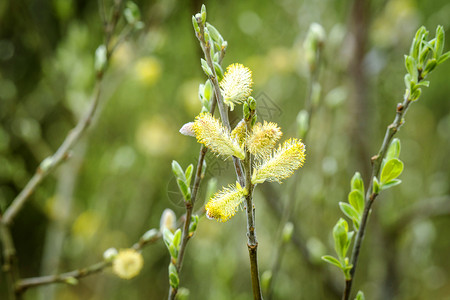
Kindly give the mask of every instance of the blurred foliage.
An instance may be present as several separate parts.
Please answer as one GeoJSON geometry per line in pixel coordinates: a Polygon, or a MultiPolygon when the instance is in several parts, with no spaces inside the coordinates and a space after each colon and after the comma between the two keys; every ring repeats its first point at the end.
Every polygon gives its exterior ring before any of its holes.
{"type": "MultiPolygon", "coordinates": [[[[165,208],[172,208],[180,218],[185,209],[170,167],[173,158],[185,166],[197,161],[199,146],[194,139],[179,134],[178,130],[184,123],[192,121],[201,108],[197,95],[198,85],[205,80],[200,64],[200,50],[192,29],[191,16],[202,6],[200,1],[137,1],[146,28],[117,48],[107,75],[99,112],[89,133],[74,150],[73,158],[39,187],[12,227],[22,276],[27,277],[71,270],[97,262],[108,247],[127,248],[150,228],[158,228],[161,214],[165,208]]],[[[328,299],[330,295],[323,285],[323,276],[329,270],[343,286],[343,276],[319,260],[333,245],[330,231],[341,214],[336,203],[346,200],[352,175],[378,150],[387,125],[393,120],[396,104],[402,97],[404,68],[403,59],[416,30],[422,24],[432,31],[439,23],[450,33],[450,5],[448,1],[374,0],[369,7],[370,23],[367,48],[362,67],[368,76],[364,133],[368,138],[368,155],[364,161],[356,157],[357,147],[350,134],[354,116],[351,112],[352,84],[347,68],[352,59],[352,38],[348,33],[352,1],[250,1],[206,2],[209,20],[221,33],[229,44],[223,66],[238,62],[252,68],[255,83],[254,92],[260,118],[277,122],[287,136],[296,136],[296,114],[303,108],[308,79],[302,44],[311,22],[321,23],[328,34],[321,72],[322,94],[320,106],[314,113],[307,143],[307,161],[297,181],[277,186],[278,201],[286,201],[288,190],[297,184],[297,208],[294,216],[317,269],[310,269],[298,249],[288,244],[275,288],[275,299],[328,299]]],[[[0,2],[0,212],[4,210],[30,178],[41,160],[53,153],[87,107],[94,85],[94,51],[104,38],[96,0],[8,0],[0,2]]],[[[448,259],[450,219],[444,210],[441,217],[414,220],[392,235],[393,224],[418,203],[449,195],[450,104],[449,63],[444,63],[430,76],[431,85],[411,108],[398,136],[402,141],[403,183],[382,195],[375,204],[354,287],[363,291],[368,299],[404,299],[450,299],[450,263],[448,259]]],[[[239,214],[224,225],[202,218],[195,236],[189,244],[180,280],[182,286],[189,289],[191,299],[250,299],[251,287],[245,235],[245,215],[239,214]]],[[[125,282],[109,272],[80,280],[78,286],[54,286],[29,290],[24,299],[62,299],[160,299],[166,297],[168,254],[161,242],[144,249],[144,269],[137,278],[125,282]]],[[[260,271],[270,269],[279,222],[264,199],[262,189],[255,194],[260,271]]],[[[234,180],[232,164],[207,154],[208,169],[200,194],[205,195],[207,178],[216,177],[220,186],[234,180]]],[[[236,109],[229,118],[236,123],[242,112],[236,109]]],[[[6,282],[0,279],[0,299],[6,282]]],[[[104,1],[108,9],[112,1],[104,1]]],[[[200,209],[205,201],[197,201],[200,209]]],[[[448,37],[445,48],[450,49],[448,37]]]]}

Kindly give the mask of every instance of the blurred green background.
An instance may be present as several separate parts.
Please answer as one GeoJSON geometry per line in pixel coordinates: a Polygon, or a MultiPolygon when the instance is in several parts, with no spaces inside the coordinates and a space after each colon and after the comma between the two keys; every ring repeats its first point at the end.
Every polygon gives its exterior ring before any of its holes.
{"type": "MultiPolygon", "coordinates": [[[[424,24],[433,36],[438,23],[450,32],[450,3],[446,0],[425,1],[401,0],[344,1],[263,1],[206,1],[209,20],[221,33],[229,44],[223,65],[239,62],[252,69],[260,119],[277,122],[283,130],[284,138],[297,136],[296,115],[304,106],[309,79],[302,44],[311,22],[319,22],[327,34],[319,79],[322,89],[319,107],[314,113],[308,138],[306,163],[297,176],[280,185],[273,183],[258,187],[255,195],[260,271],[271,270],[281,221],[269,203],[284,205],[291,189],[296,185],[295,242],[286,246],[280,272],[274,284],[274,299],[339,299],[335,292],[343,289],[344,278],[338,270],[320,261],[320,255],[334,254],[331,230],[341,214],[337,202],[346,201],[351,177],[359,169],[367,183],[371,157],[378,151],[386,127],[394,118],[396,103],[401,101],[404,90],[403,58],[418,27],[424,24]]],[[[197,97],[198,85],[206,80],[200,65],[201,51],[192,29],[191,16],[200,10],[202,1],[137,1],[146,27],[117,48],[106,76],[99,110],[92,127],[75,148],[71,159],[45,180],[12,225],[22,277],[52,274],[87,266],[100,260],[108,247],[128,248],[149,228],[158,228],[162,211],[169,207],[180,217],[185,210],[169,165],[174,158],[184,167],[197,161],[199,146],[195,140],[177,133],[182,124],[193,120],[202,107],[197,97]]],[[[25,185],[43,159],[54,152],[88,106],[95,81],[94,52],[104,39],[96,0],[7,0],[0,3],[0,212],[4,210],[25,185]]],[[[419,102],[413,104],[398,135],[402,142],[401,158],[405,164],[401,185],[382,194],[377,200],[370,220],[354,287],[364,291],[367,299],[450,299],[449,179],[450,121],[450,63],[446,62],[433,72],[419,102]]],[[[202,217],[195,237],[189,242],[181,276],[181,286],[190,289],[190,299],[251,299],[251,289],[244,213],[239,213],[224,225],[202,217]]],[[[169,254],[161,241],[144,249],[144,269],[138,277],[129,281],[121,280],[109,271],[83,279],[74,287],[60,285],[29,290],[23,299],[164,299],[167,295],[169,254]]],[[[208,168],[196,209],[204,204],[207,179],[217,177],[220,186],[236,182],[232,164],[207,154],[208,168]]],[[[229,117],[236,122],[241,115],[239,107],[229,117]]],[[[5,289],[5,280],[0,280],[0,299],[5,289]]],[[[111,7],[113,1],[105,1],[106,8],[111,7]]],[[[445,49],[450,49],[448,38],[445,49]]]]}

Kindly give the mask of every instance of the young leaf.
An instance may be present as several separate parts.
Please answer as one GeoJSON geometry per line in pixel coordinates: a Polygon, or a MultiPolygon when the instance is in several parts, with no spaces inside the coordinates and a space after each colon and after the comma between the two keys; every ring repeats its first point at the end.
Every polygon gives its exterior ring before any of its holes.
{"type": "Polygon", "coordinates": [[[341,261],[345,258],[346,254],[346,250],[348,242],[348,234],[347,236],[348,230],[348,223],[342,218],[340,218],[336,224],[333,229],[333,236],[335,243],[335,250],[341,261]]]}
{"type": "Polygon", "coordinates": [[[363,292],[362,291],[358,291],[357,295],[355,299],[356,300],[365,300],[365,297],[363,292]]]}
{"type": "Polygon", "coordinates": [[[172,169],[173,173],[177,179],[179,179],[183,181],[187,181],[186,180],[183,170],[177,161],[173,160],[172,163],[172,169]]]}
{"type": "Polygon", "coordinates": [[[351,206],[360,214],[361,214],[364,209],[365,204],[364,201],[364,195],[358,190],[354,190],[348,194],[348,200],[351,206]]]}
{"type": "Polygon", "coordinates": [[[380,180],[382,185],[396,178],[402,173],[403,169],[403,163],[399,159],[393,158],[386,162],[386,163],[383,168],[381,173],[380,180]]]}
{"type": "Polygon", "coordinates": [[[389,146],[386,156],[386,161],[388,161],[393,158],[399,158],[400,153],[401,149],[401,144],[399,139],[398,138],[394,138],[389,146]]]}
{"type": "Polygon", "coordinates": [[[177,179],[177,183],[181,192],[182,192],[183,196],[185,200],[185,201],[189,202],[191,197],[191,194],[190,189],[183,180],[179,179],[177,179]]]}
{"type": "Polygon", "coordinates": [[[381,189],[381,190],[385,190],[397,185],[399,185],[401,182],[402,181],[398,179],[394,179],[384,184],[382,184],[381,189]]]}
{"type": "Polygon", "coordinates": [[[185,172],[186,184],[188,186],[190,186],[193,170],[193,166],[191,163],[187,168],[185,172]]]}
{"type": "Polygon", "coordinates": [[[450,58],[450,51],[446,52],[445,54],[441,55],[437,62],[437,64],[441,64],[442,63],[449,58],[450,58]]]}
{"type": "Polygon", "coordinates": [[[356,211],[354,207],[344,202],[339,202],[339,205],[341,210],[345,215],[351,219],[355,219],[359,220],[360,216],[360,214],[356,211]]]}
{"type": "Polygon", "coordinates": [[[355,172],[355,173],[351,180],[351,187],[352,191],[355,190],[361,191],[360,192],[363,196],[364,194],[364,183],[361,176],[359,172],[355,172]]]}
{"type": "Polygon", "coordinates": [[[328,263],[329,263],[336,266],[341,269],[343,268],[343,267],[339,260],[334,257],[329,255],[324,255],[326,256],[322,256],[321,259],[328,263]]]}

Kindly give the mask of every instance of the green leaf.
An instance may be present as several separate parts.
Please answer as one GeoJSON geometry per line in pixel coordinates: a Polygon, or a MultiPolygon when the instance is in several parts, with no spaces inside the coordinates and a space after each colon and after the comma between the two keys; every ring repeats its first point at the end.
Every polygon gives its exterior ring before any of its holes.
{"type": "Polygon", "coordinates": [[[168,270],[169,276],[169,281],[170,285],[172,288],[177,289],[179,285],[179,278],[178,273],[174,264],[170,262],[168,270]]]}
{"type": "Polygon", "coordinates": [[[172,244],[174,236],[172,232],[167,228],[164,228],[163,231],[163,239],[168,249],[171,244],[172,244]]]}
{"type": "Polygon", "coordinates": [[[399,139],[398,138],[394,138],[389,146],[386,156],[386,161],[388,161],[391,159],[395,158],[399,158],[399,157],[401,150],[401,144],[399,139]]]}
{"type": "Polygon", "coordinates": [[[409,73],[405,75],[404,78],[404,82],[407,89],[410,90],[411,88],[411,78],[412,78],[410,74],[409,73]]]}
{"type": "Polygon", "coordinates": [[[341,269],[343,268],[343,267],[339,260],[334,257],[329,255],[324,255],[326,256],[322,256],[321,259],[328,263],[329,263],[336,266],[341,269]]]}
{"type": "Polygon", "coordinates": [[[361,214],[364,209],[365,203],[364,199],[364,195],[358,190],[352,190],[354,191],[350,192],[348,196],[348,200],[351,206],[360,214],[361,214]]]}
{"type": "Polygon", "coordinates": [[[388,160],[384,166],[381,173],[380,180],[382,185],[396,178],[402,173],[403,169],[403,162],[396,158],[395,158],[388,160]]]}
{"type": "Polygon", "coordinates": [[[439,59],[443,52],[443,50],[445,43],[445,32],[442,26],[440,24],[436,29],[436,37],[435,54],[435,58],[438,59],[439,59]]]}
{"type": "Polygon", "coordinates": [[[415,59],[411,56],[405,55],[405,66],[409,74],[411,74],[412,78],[415,79],[418,77],[417,63],[415,59]]]}
{"type": "Polygon", "coordinates": [[[186,183],[188,187],[189,186],[190,186],[191,181],[193,172],[193,166],[191,163],[187,168],[185,172],[186,183]]]}
{"type": "Polygon", "coordinates": [[[449,58],[450,58],[450,51],[446,52],[445,54],[441,55],[437,62],[439,64],[443,63],[443,62],[449,58]]]}
{"type": "Polygon", "coordinates": [[[384,184],[382,184],[381,189],[381,190],[385,190],[400,184],[402,181],[398,179],[394,179],[384,184]]]}
{"type": "Polygon", "coordinates": [[[355,299],[356,300],[365,300],[365,297],[363,292],[362,291],[358,291],[357,295],[355,299]]]}
{"type": "Polygon", "coordinates": [[[205,84],[203,88],[203,94],[204,98],[205,98],[209,101],[211,100],[213,93],[213,89],[211,81],[208,79],[205,84]]]}
{"type": "Polygon", "coordinates": [[[421,94],[421,89],[419,88],[415,90],[414,90],[411,95],[410,99],[412,100],[410,101],[414,101],[418,100],[421,94]]]}
{"type": "Polygon", "coordinates": [[[208,23],[207,24],[206,26],[209,32],[212,39],[220,45],[221,45],[224,40],[220,33],[219,32],[215,27],[208,23]]]}
{"type": "Polygon", "coordinates": [[[176,178],[182,180],[182,181],[186,181],[186,180],[183,169],[181,167],[177,161],[175,160],[173,160],[172,163],[172,171],[176,178]]]}
{"type": "MultiPolygon", "coordinates": [[[[423,74],[423,76],[425,76],[433,71],[438,64],[436,59],[434,58],[429,60],[428,60],[425,67],[423,74]]],[[[427,85],[426,85],[427,87],[429,86],[427,85]]]]}
{"type": "Polygon", "coordinates": [[[358,219],[360,218],[360,214],[356,210],[354,207],[347,203],[343,202],[339,202],[339,205],[341,210],[345,215],[351,219],[356,218],[354,219],[358,219]]]}
{"type": "Polygon", "coordinates": [[[348,223],[342,218],[340,218],[336,224],[333,229],[333,236],[335,243],[335,250],[341,260],[345,259],[346,253],[346,246],[348,243],[347,238],[348,240],[348,223]]]}
{"type": "Polygon", "coordinates": [[[191,193],[190,189],[183,180],[179,179],[177,179],[177,183],[181,192],[182,192],[184,198],[186,202],[188,202],[190,201],[191,193]]]}
{"type": "Polygon", "coordinates": [[[174,234],[173,240],[172,243],[176,248],[178,250],[180,245],[181,239],[181,229],[177,229],[174,234]]]}
{"type": "Polygon", "coordinates": [[[209,67],[206,61],[202,57],[201,59],[201,65],[203,70],[208,77],[212,77],[213,75],[211,68],[209,67]]]}
{"type": "Polygon", "coordinates": [[[364,184],[361,176],[359,172],[355,172],[355,173],[351,180],[351,187],[352,191],[355,190],[357,190],[361,192],[361,194],[364,194],[364,184]]]}
{"type": "Polygon", "coordinates": [[[220,82],[223,78],[223,72],[222,68],[218,63],[214,62],[213,63],[217,77],[218,81],[220,82]]]}

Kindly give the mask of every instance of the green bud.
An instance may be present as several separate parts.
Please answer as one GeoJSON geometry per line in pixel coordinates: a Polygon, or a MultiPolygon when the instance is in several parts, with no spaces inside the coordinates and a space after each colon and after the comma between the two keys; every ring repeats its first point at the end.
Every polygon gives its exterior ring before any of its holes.
{"type": "Polygon", "coordinates": [[[373,177],[373,191],[372,189],[373,194],[379,194],[380,190],[380,184],[377,178],[375,177],[373,177]]]}
{"type": "Polygon", "coordinates": [[[245,120],[248,120],[250,116],[250,110],[249,106],[247,102],[244,102],[243,107],[243,115],[245,120]]]}
{"type": "Polygon", "coordinates": [[[335,243],[335,250],[339,257],[341,261],[346,257],[347,249],[346,245],[348,244],[348,223],[342,218],[340,218],[336,224],[333,229],[333,236],[335,243]]]}
{"type": "Polygon", "coordinates": [[[411,101],[415,101],[419,99],[421,94],[421,89],[419,88],[417,89],[416,89],[412,92],[411,97],[410,96],[411,101]]]}
{"type": "Polygon", "coordinates": [[[257,103],[256,102],[255,98],[251,96],[249,96],[247,102],[248,100],[250,110],[254,110],[252,111],[256,110],[257,103]]]}
{"type": "Polygon", "coordinates": [[[95,54],[95,69],[98,73],[99,72],[103,71],[106,66],[107,62],[107,50],[105,45],[101,45],[96,49],[95,54]]]}
{"type": "Polygon", "coordinates": [[[206,7],[204,3],[201,8],[201,20],[204,25],[206,22],[207,13],[206,12],[206,7]]]}
{"type": "Polygon", "coordinates": [[[361,192],[361,194],[364,194],[364,184],[361,176],[359,172],[355,172],[355,173],[351,180],[351,189],[353,190],[357,190],[361,192]]]}
{"type": "Polygon", "coordinates": [[[39,168],[44,173],[48,171],[53,164],[53,158],[51,157],[47,157],[40,163],[39,168]]]}
{"type": "Polygon", "coordinates": [[[284,227],[282,233],[282,238],[284,243],[288,243],[291,240],[294,228],[292,223],[291,222],[287,222],[284,227]]]}
{"type": "Polygon", "coordinates": [[[171,287],[175,289],[177,289],[179,285],[179,278],[177,270],[174,264],[170,262],[168,270],[169,276],[169,282],[171,287]]]}
{"type": "Polygon", "coordinates": [[[124,11],[124,16],[126,20],[129,24],[135,24],[140,20],[141,16],[139,8],[135,3],[131,1],[127,1],[124,11]]]}
{"type": "Polygon", "coordinates": [[[191,164],[186,168],[185,173],[186,183],[189,187],[190,184],[193,172],[193,165],[191,164]]]}
{"type": "Polygon", "coordinates": [[[365,297],[363,292],[362,291],[358,291],[357,295],[355,299],[356,300],[365,300],[365,297]]]}
{"type": "Polygon", "coordinates": [[[192,16],[192,22],[194,29],[197,33],[200,33],[200,29],[195,16],[192,16]]]}
{"type": "Polygon", "coordinates": [[[68,277],[64,279],[64,281],[66,284],[73,285],[73,286],[77,285],[79,281],[78,280],[77,278],[73,277],[68,277]]]}
{"type": "Polygon", "coordinates": [[[224,41],[221,46],[222,50],[226,50],[228,46],[228,45],[227,41],[224,41]]]}
{"type": "Polygon", "coordinates": [[[316,106],[317,106],[320,100],[321,92],[322,91],[321,84],[317,82],[314,82],[312,85],[312,92],[311,96],[312,104],[316,106]]]}
{"type": "Polygon", "coordinates": [[[199,219],[198,215],[195,215],[191,217],[191,221],[189,227],[189,235],[192,236],[195,232],[197,228],[199,219]]]}

